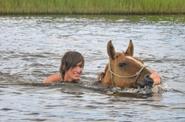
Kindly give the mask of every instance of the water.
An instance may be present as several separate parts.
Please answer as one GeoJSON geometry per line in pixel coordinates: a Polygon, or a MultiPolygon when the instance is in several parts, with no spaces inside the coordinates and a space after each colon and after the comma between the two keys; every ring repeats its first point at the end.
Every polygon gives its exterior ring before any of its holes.
{"type": "Polygon", "coordinates": [[[14,121],[23,122],[42,121],[46,122],[71,121],[91,122],[96,121],[105,121],[109,122],[118,121],[142,121],[185,122],[185,92],[184,88],[185,84],[184,80],[185,68],[185,26],[184,17],[171,16],[165,17],[160,16],[158,17],[153,16],[149,17],[135,16],[120,16],[104,17],[100,16],[94,17],[74,16],[70,17],[66,16],[43,16],[39,17],[0,17],[0,121],[14,121]],[[106,53],[106,44],[111,39],[117,51],[124,51],[126,48],[130,39],[132,39],[135,47],[135,56],[144,60],[145,64],[159,72],[162,78],[163,83],[162,88],[164,92],[155,94],[149,97],[132,97],[108,94],[97,89],[90,89],[74,84],[65,84],[50,86],[45,86],[41,85],[42,80],[47,76],[59,70],[60,60],[63,55],[66,51],[73,50],[79,51],[84,55],[86,62],[81,82],[87,86],[95,81],[98,73],[104,70],[104,66],[108,61],[108,57],[106,53]]]}

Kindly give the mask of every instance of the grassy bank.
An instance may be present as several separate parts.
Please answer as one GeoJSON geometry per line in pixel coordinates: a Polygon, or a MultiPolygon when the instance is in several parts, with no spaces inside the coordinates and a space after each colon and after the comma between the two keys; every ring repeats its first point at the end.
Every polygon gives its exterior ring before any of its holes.
{"type": "Polygon", "coordinates": [[[6,14],[185,14],[185,0],[0,0],[0,13],[1,15],[6,14]]]}

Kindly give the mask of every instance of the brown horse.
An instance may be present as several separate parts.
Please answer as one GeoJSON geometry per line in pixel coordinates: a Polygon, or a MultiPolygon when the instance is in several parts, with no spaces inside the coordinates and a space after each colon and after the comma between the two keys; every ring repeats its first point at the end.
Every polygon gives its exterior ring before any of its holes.
{"type": "MultiPolygon", "coordinates": [[[[114,46],[113,46],[111,41],[108,42],[107,47],[107,51],[109,58],[109,63],[106,65],[105,70],[103,73],[101,73],[98,79],[103,85],[108,86],[113,86],[123,88],[135,88],[139,86],[141,86],[143,87],[147,85],[146,81],[143,79],[150,74],[151,74],[142,61],[134,57],[133,58],[134,48],[132,41],[131,39],[130,41],[127,50],[124,52],[116,52],[114,46]]],[[[153,80],[152,83],[153,85],[153,80]]]]}

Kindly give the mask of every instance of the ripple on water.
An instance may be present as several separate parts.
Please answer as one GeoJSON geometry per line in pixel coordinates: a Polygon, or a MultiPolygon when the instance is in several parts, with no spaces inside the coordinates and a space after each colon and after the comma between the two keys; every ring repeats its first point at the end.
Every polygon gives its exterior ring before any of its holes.
{"type": "Polygon", "coordinates": [[[0,112],[0,121],[78,121],[155,121],[185,121],[184,103],[185,99],[184,82],[185,42],[184,44],[185,27],[183,22],[179,22],[177,17],[171,17],[178,20],[171,22],[171,18],[160,16],[158,21],[151,20],[146,17],[136,17],[140,19],[133,21],[135,17],[121,16],[117,20],[99,16],[94,18],[82,17],[70,17],[60,16],[54,17],[50,16],[36,17],[0,17],[0,70],[0,93],[1,97],[0,112]],[[108,57],[106,49],[106,43],[110,40],[112,40],[118,52],[125,50],[130,39],[133,40],[135,48],[135,56],[144,60],[145,64],[152,69],[156,69],[161,75],[163,84],[167,84],[167,87],[163,85],[159,88],[153,89],[155,93],[161,90],[160,94],[153,94],[150,96],[138,96],[137,92],[144,93],[152,92],[135,89],[130,89],[118,90],[113,89],[109,90],[93,86],[93,82],[96,81],[96,77],[98,73],[104,71],[104,67],[108,61],[108,57]],[[82,86],[74,85],[63,85],[45,86],[41,85],[42,80],[49,74],[51,74],[59,70],[61,56],[68,50],[75,50],[80,52],[84,55],[86,62],[84,72],[82,78],[82,86]],[[135,96],[130,97],[134,92],[135,96]]]}

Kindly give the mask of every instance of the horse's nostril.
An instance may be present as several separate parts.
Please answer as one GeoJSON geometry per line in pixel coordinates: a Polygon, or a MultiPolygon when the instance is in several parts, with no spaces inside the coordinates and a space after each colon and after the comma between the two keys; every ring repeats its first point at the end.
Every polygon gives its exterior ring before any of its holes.
{"type": "Polygon", "coordinates": [[[154,82],[153,79],[152,80],[149,76],[149,74],[148,74],[144,76],[144,80],[145,86],[147,86],[152,87],[154,82]]]}

